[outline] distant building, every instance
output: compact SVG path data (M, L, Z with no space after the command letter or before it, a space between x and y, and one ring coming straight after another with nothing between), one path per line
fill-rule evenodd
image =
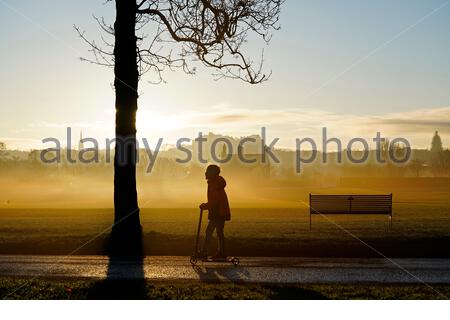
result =
M431 152L435 153L439 153L443 151L443 146L441 138L439 135L438 131L435 131L435 133L432 139L431 148Z

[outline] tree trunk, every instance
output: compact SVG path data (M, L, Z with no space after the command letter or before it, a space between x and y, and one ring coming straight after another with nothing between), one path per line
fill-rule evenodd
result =
M116 122L115 131L116 139L114 163L114 194L115 224L113 228L113 234L120 234L123 248L129 252L134 251L132 240L139 234L141 229L136 187L136 162L137 158L136 124L138 77L135 28L136 14L136 2L132 0L116 0L116 20L114 25L115 35L115 46L114 51L115 65L114 69L115 77L114 83L116 98L115 104L116 112Z

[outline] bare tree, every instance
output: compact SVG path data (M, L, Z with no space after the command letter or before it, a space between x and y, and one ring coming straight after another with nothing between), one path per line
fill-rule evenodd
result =
M425 161L419 159L415 159L410 162L409 166L412 171L413 172L415 177L419 178L421 175L422 170L424 169L426 165Z
M129 234L140 229L140 223L136 187L136 117L138 93L138 83L143 73L152 72L156 83L163 81L163 70L179 68L190 74L195 73L195 64L199 63L215 70L213 74L216 79L226 78L239 79L252 84L257 84L267 80L270 75L263 72L263 52L256 63L245 55L244 49L249 33L255 34L268 43L271 37L271 31L277 30L280 10L283 0L115 0L116 16L114 26L109 25L102 19L96 18L99 25L105 33L114 36L114 44L108 42L102 37L103 45L88 39L83 32L76 28L81 38L89 45L94 58L82 60L114 68L115 78L114 82L116 101L116 130L114 196L116 230L124 230Z

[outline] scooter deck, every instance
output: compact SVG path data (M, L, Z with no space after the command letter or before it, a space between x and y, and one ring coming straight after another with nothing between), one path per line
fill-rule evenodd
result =
M222 263L228 262L232 262L237 258L235 257L226 257L228 258L214 259L211 258L201 259L202 262L224 262Z
M212 259L208 258L204 259L197 259L197 258L193 256L190 261L192 265L195 265L200 261L204 263L231 263L236 266L239 265L240 261L238 257L228 257L225 259Z

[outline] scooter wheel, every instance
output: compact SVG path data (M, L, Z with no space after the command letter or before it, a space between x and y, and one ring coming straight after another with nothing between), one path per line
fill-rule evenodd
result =
M239 258L235 257L232 259L233 266L234 265L235 266L239 265L240 261Z
M191 257L190 260L191 265L195 266L196 265L198 260L194 257Z

